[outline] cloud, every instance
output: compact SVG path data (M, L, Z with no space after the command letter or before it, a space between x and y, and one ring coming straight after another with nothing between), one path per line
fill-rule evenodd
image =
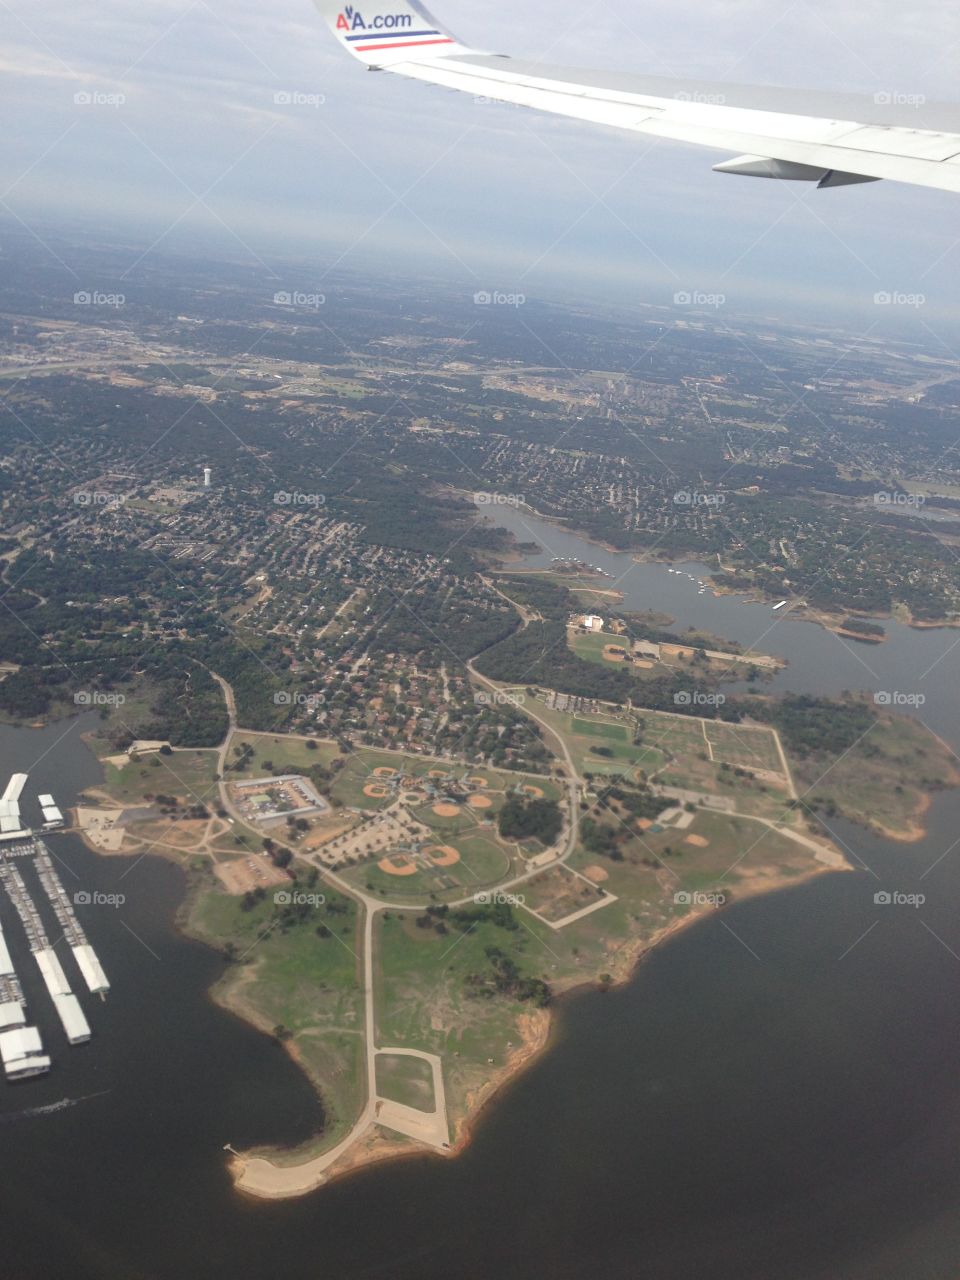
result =
M364 71L337 48L308 0L100 0L96 5L8 0L10 38L0 69L10 110L0 149L0 189L15 184L7 200L19 217L38 217L68 188L72 207L157 233L226 224L262 255L294 243L351 266L381 252L461 275L465 284L496 269L561 292L564 279L605 292L666 290L673 280L707 290L721 280L725 294L782 305L816 293L831 310L883 287L919 288L949 306L960 291L960 251L955 247L956 197L887 184L830 191L712 175L712 154L497 105ZM440 0L439 16L475 46L561 63L690 77L712 77L854 91L893 89L949 98L953 91L960 14L953 7L922 0L906 14L890 0L840 7L822 0L771 7L769 0L644 0L552 0L517 7L502 0ZM123 104L76 106L77 88L123 95Z

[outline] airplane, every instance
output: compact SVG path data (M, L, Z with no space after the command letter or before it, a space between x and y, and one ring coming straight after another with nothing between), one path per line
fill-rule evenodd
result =
M880 93L870 98L792 90L551 67L475 50L457 39L416 0L363 0L345 7L341 0L314 0L340 44L372 71L385 71L471 94L481 100L509 103L660 138L738 153L712 167L719 173L816 183L822 189L887 179L960 193L960 105L919 102L900 94ZM915 124L904 122L905 106L914 114Z

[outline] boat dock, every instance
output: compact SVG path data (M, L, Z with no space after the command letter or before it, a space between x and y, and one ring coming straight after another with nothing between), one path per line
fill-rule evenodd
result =
M37 851L35 862L39 879L46 892L66 941L72 952L89 991L94 994L104 994L111 988L96 954L75 915L74 906L63 886L48 850L42 841L36 841Z
M43 818L43 830L55 829L64 826L63 814L55 803L54 798L51 794L40 794L38 798Z
M26 1007L22 989L13 964L6 942L0 927L0 1055L7 1078L13 1080L44 1073L50 1069L50 1058L43 1053L41 1039L37 1029L26 1025Z
M3 860L0 864L0 880L19 915L30 947L70 1043L76 1044L90 1040L91 1031L79 1002L72 992L59 960L49 942L41 919L18 867Z
M5 892L17 912L31 951L70 1044L79 1044L91 1040L91 1029L79 1001L72 991L58 955L50 944L45 926L18 864L22 859L31 858L64 940L72 952L79 971L90 992L103 997L110 988L105 973L76 916L73 900L68 896L46 845L34 832L21 824L20 799L29 777L23 773L13 774L0 799L0 892ZM48 1071L52 1062L43 1049L38 1029L27 1025L24 995L3 932L0 926L0 1057L8 1080L20 1079ZM50 793L38 795L45 832L64 825L64 818Z
M0 930L0 1031L5 1031L15 1027L22 1027L26 1021L24 996L1 929Z

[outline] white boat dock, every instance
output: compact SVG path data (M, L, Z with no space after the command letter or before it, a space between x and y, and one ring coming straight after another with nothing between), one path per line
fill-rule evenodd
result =
M19 801L29 776L25 774L13 774L0 800L0 888L6 892L20 919L32 953L70 1045L90 1041L91 1028L53 947L49 942L43 922L15 859L31 857L65 940L90 991L102 995L110 989L104 971L75 914L74 905L64 889L47 846L30 831L21 827ZM21 1079L48 1071L52 1060L44 1052L38 1029L27 1025L23 994L3 932L0 927L0 1057L8 1080ZM50 793L38 795L46 831L64 824L63 816Z
M49 943L44 926L18 868L10 863L0 862L0 879L19 915L28 939L30 947L70 1044L84 1043L91 1038L91 1030L77 999L73 994L58 957Z
M43 1073L49 1070L52 1060L44 1053L39 1031L33 1027L22 1027L0 1033L0 1053L7 1078L11 1080L23 1078Z
M37 854L35 863L40 881L46 892L61 928L88 988L93 994L105 994L111 987L96 955L76 917L74 907L63 886L49 852L42 841L37 841Z
M78 967L90 992L96 994L103 994L110 990L110 985L96 954L90 944L86 943L72 948Z

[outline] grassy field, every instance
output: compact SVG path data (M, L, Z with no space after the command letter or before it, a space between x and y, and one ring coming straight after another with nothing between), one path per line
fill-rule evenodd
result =
M217 768L217 752L213 750L176 749L170 756L155 753L119 767L104 763L105 787L119 804L134 806L147 803L147 797L159 794L176 795L186 804L204 803L209 807L217 803L217 788L214 780Z
M551 922L556 922L596 902L602 895L596 887L564 867L555 867L547 870L525 883L522 887L526 907Z
M904 838L915 838L921 829L922 817L930 794L944 786L960 786L960 774L955 757L944 744L919 722L907 716L882 715L861 741L825 770L823 761L815 756L794 765L799 788L813 787L809 800L828 818L835 811L875 829Z
M627 742L629 738L629 733L626 725L596 719L588 720L578 717L573 717L571 729L575 734L599 737L619 742Z
M768 771L782 774L782 765L774 731L764 726L753 726L715 721L705 721L703 727L705 736L710 745L715 760L737 766Z
M622 638L610 633L582 632L571 630L567 632L569 644L576 656L595 663L607 665L625 665L623 660L612 660L605 655L606 646L621 648L629 655L631 643L628 638Z
M436 866L421 858L416 859L416 874L401 876L394 875L381 869L377 860L371 860L342 872L346 881L359 889L377 893L388 899L405 902L426 900L431 897L440 900L462 897L498 883L521 869L521 863L493 834L474 827L468 834L451 836L447 833L438 842L452 845L460 855L460 861L448 866Z
M526 915L530 926L509 932L484 922L465 934L452 929L445 935L415 926L413 913L390 913L390 919L378 916L376 940L376 1002L379 1043L422 1049L443 1055L447 1103L455 1121L464 1114L467 1095L481 1086L497 1066L502 1066L520 1039L516 1020L531 1008L509 997L472 998L467 994L466 977L489 968L485 949L492 945L507 950L524 972L539 977L547 970L551 954L543 944L550 929Z
M253 753L243 771L231 769L228 777L249 778L271 773L275 767L281 772L306 772L312 765L320 763L327 765L341 753L335 743L318 740L316 749L309 748L305 741L286 735L248 733L244 732L233 736L227 758L228 765L237 762L236 748L248 744L253 748Z
M284 931L275 926L275 909L272 893L250 911L243 910L240 900L219 891L207 872L206 888L194 897L187 924L190 931L221 950L228 947L239 960L228 967L218 989L221 999L269 1033L282 1026L299 1060L321 1089L328 1121L323 1145L332 1145L350 1125L363 1104L363 1018L358 956L360 951L356 909L352 901L320 886L328 901L344 906L343 914L332 914L323 906L311 908L308 918ZM330 932L325 938L317 932L322 927Z
M605 712L595 716L588 713L570 713L551 710L538 701L535 712L562 737L571 753L576 769L581 775L586 772L604 776L628 774L640 768L649 773L661 767L666 759L653 735L641 745L633 745L633 721L626 715L618 716L613 712ZM610 752L609 756L595 754L598 747Z
M642 907L659 915L665 920L689 913L691 905L674 901L677 893L721 891L729 901L758 884L795 878L815 866L810 852L787 835L744 817L699 811L690 827L683 830L669 827L658 833L640 832L622 848L623 858L619 861L580 850L572 857L570 865L582 871L589 867L602 869L608 875L602 886L619 897L631 912Z
M375 1059L377 1091L381 1095L408 1106L425 1111L432 1111L436 1105L431 1065L423 1059L404 1055L379 1053Z

